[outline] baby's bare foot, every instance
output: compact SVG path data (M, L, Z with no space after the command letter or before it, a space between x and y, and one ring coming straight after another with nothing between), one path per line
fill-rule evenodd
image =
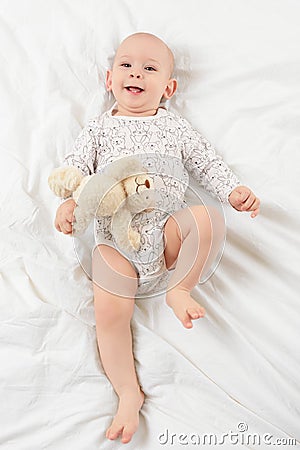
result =
M205 309L198 304L190 295L190 292L186 290L179 287L176 287L167 292L166 298L166 302L173 310L178 319L180 320L185 328L193 328L192 320L195 320L205 316Z
M144 393L140 390L138 391L134 390L128 390L123 393L119 397L119 401L118 410L111 424L106 433L106 437L111 440L116 440L121 434L121 443L128 443L131 439L133 435L136 431L138 427L139 421L139 411L143 405L144 399Z

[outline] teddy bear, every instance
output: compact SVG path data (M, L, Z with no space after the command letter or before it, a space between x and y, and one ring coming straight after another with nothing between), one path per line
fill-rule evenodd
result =
M115 161L107 166L101 173L85 176L75 166L60 167L53 170L48 179L49 186L56 196L65 198L72 197L76 204L74 212L73 235L79 234L85 231L93 217L99 218L111 216L111 233L118 247L126 252L138 251L140 245L141 235L131 227L131 223L134 215L143 211L150 211L154 206L155 193L153 180L137 158L127 157Z

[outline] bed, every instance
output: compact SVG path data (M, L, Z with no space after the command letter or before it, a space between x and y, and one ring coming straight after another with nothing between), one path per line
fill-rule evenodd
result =
M255 220L225 205L223 209L227 227L225 248L220 263L210 278L195 288L192 295L206 307L207 315L190 330L184 329L165 303L163 296L137 300L132 325L137 372L147 398L140 414L140 427L126 449L155 450L162 448L270 448L283 445L286 449L300 448L300 332L299 274L300 178L299 127L300 105L300 3L296 0L199 0L172 0L144 2L133 0L55 0L48 2L33 0L0 0L0 52L1 64L0 87L1 212L0 383L1 388L0 445L3 450L88 450L124 448L119 441L108 441L104 434L117 408L116 396L102 369L97 351L91 282L77 256L74 240L58 233L53 226L55 212L59 202L48 189L47 180L50 171L62 163L64 156L87 121L105 110L110 101L104 87L105 74L119 41L135 31L152 32L166 41L175 53L179 90L168 106L182 114L209 139L245 184L250 186L261 199L261 213Z

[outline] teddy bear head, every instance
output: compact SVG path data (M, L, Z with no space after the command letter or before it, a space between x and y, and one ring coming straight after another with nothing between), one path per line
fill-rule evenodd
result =
M153 180L147 173L143 173L136 176L132 176L127 178L123 180L123 184L126 194L126 205L128 209L131 213L138 213L142 211L148 210L154 207L155 201L155 194Z

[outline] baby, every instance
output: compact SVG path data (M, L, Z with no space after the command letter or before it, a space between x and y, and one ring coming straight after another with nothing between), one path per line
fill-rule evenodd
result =
M105 166L120 158L130 155L142 154L147 166L168 202L163 202L159 211L139 213L133 222L144 240L143 248L135 254L133 259L121 252L113 242L107 218L97 224L97 245L92 255L94 300L98 347L103 367L119 399L118 410L106 434L107 438L114 440L120 436L123 443L129 442L138 427L139 413L144 401L144 394L139 384L135 371L130 324L137 292L141 289L151 293L151 279L156 281L168 273L166 301L185 328L192 328L192 321L203 317L206 311L189 294L218 252L224 231L224 223L216 210L199 205L188 207L183 198L186 187L186 169L205 187L238 211L251 211L251 217L255 217L259 212L260 201L249 188L242 186L237 178L204 137L194 129L184 118L161 107L161 99L171 99L177 89L177 80L172 77L174 60L172 53L168 46L156 36L146 33L136 33L126 38L118 47L111 69L107 71L106 82L107 90L113 93L116 103L111 109L88 123L76 141L74 151L65 158L67 163L79 167L85 175L102 171ZM71 198L58 207L55 222L56 230L71 235L75 202ZM164 175L159 160L164 167L168 166L169 173ZM172 179L172 171L176 171L176 180Z

